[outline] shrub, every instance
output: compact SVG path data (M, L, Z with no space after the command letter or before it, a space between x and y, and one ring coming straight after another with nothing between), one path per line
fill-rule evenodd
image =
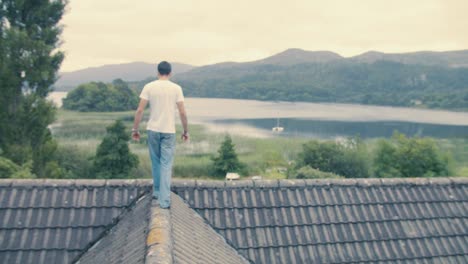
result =
M93 164L92 157L87 151L80 149L76 146L59 145L56 154L56 159L60 168L63 170L62 173L61 178L94 178L91 172Z
M235 151L235 146L232 142L231 136L226 135L224 140L221 145L218 151L218 156L212 158L213 164L213 174L216 176L225 176L229 172L237 172L243 174L245 173L245 165L239 161L237 154Z
M449 158L447 154L440 151L437 147L435 141L429 138L408 138L404 135L399 133L395 133L390 141L386 140L381 140L377 143L377 147L375 151L374 167L376 176L381 177L420 177L425 176L429 177L438 176L446 176L450 174L449 163Z
M329 172L344 176L348 178L365 177L369 177L369 165L367 151L365 144L361 140L356 138L357 139L349 139L343 143L339 143L331 141L322 142L314 140L303 145L303 151L299 155L299 159L297 163L296 169L306 166L312 167L324 172Z
M34 178L37 176L36 175L32 173L32 167L33 163L32 160L26 162L21 166L6 158L2 157L0 157L0 178Z
M107 133L99 146L98 146L93 165L93 171L95 178L128 178L130 171L138 166L138 157L130 152L129 147L127 142L130 138L129 133L125 132L125 127L122 121L117 120L114 124L106 128Z

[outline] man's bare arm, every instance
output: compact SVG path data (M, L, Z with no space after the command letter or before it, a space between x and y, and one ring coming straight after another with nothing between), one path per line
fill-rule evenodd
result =
M135 140L139 140L139 136L139 132L138 131L139 125L143 116L144 111L146 107L148 100L142 99L140 99L139 105L136 111L134 119L134 123L132 131L132 138ZM134 133L137 132L138 132L138 133Z
M183 132L183 137L184 139L184 135L188 135L188 125L187 114L185 109L184 102L177 102L177 105L181 122L183 127L184 133ZM188 140L188 137L187 138Z

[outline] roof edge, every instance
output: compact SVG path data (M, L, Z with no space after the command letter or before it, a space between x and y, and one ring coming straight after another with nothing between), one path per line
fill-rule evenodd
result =
M440 185L463 184L468 184L468 177L445 177L423 178L358 178L336 179L289 179L267 180L247 180L227 181L205 180L189 180L173 179L172 185L175 187L184 188L240 188L244 187L255 188L280 188L299 187L323 185L334 185L347 186L351 185L362 186L374 186L378 185L382 186L395 185Z

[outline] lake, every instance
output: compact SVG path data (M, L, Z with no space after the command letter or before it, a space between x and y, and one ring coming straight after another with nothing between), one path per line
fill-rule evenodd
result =
M270 119L265 119L218 120L214 122L220 126L253 127L259 129L258 134L262 131L266 134L288 137L330 138L357 136L362 138L391 137L394 132L397 131L409 136L425 136L441 138L468 137L468 126L460 125L454 125L432 124L411 122L389 121L345 121L297 119L293 118L279 119L279 124L284 130L280 133L272 131L272 127L277 127L278 119Z
M381 137L391 136L395 130L411 135L428 136L443 138L450 137L468 137L468 112L457 112L438 110L432 110L398 107L376 106L348 104L289 102L268 102L252 100L223 99L213 98L186 98L186 106L190 122L206 125L210 130L218 132L226 132L256 137L270 137L275 135L326 138L354 136L359 135L364 138ZM49 97L60 106L62 98L66 97L66 92L53 92ZM284 127L284 133L272 133L270 129L276 125L279 117L280 127Z

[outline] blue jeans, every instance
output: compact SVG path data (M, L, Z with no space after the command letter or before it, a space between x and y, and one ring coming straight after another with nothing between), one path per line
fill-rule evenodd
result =
M153 197L159 199L160 208L166 208L170 206L170 200L172 168L173 161L175 150L175 134L171 133L162 133L148 130L148 143L151 161L152 163L153 189Z

